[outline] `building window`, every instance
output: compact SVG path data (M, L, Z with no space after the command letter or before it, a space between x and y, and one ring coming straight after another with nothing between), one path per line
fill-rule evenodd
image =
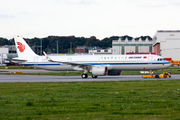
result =
M104 52L108 52L108 50L104 50Z

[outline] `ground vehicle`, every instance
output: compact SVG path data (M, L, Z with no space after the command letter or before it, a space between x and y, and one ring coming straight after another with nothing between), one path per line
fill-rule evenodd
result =
M170 79L171 75L170 72L163 72L163 74L157 75L152 74L150 75L145 75L141 77L145 78L165 78L169 77Z

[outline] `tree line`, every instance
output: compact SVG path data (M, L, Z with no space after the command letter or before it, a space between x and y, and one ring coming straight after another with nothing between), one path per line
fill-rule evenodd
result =
M44 51L48 53L57 53L57 42L58 44L58 52L61 53L68 53L70 49L70 45L72 44L72 50L75 51L75 48L78 46L85 46L90 47L97 46L103 49L105 49L111 47L112 47L112 40L118 40L120 37L122 41L123 40L127 39L132 41L133 37L126 35L124 36L117 36L107 37L101 40L97 39L95 36L91 36L90 38L81 37L69 36L50 36L43 38L38 38L36 37L31 39L27 38L24 38L31 48L38 54L40 54L41 40L42 42L42 51ZM0 46L9 45L15 45L14 41L14 37L13 39L0 38ZM144 39L147 37L152 40L153 39L149 36L141 36L134 39L140 39L138 38Z

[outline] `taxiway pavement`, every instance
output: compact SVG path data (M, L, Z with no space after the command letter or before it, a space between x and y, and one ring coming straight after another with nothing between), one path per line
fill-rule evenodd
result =
M82 79L81 76L59 76L43 75L0 75L0 83L9 82L77 82L94 81L128 81L145 80L180 80L180 76L179 74L177 75L172 75L172 77L170 78L142 78L142 75L128 75L112 76L98 76L98 78L93 78L90 76L86 79Z
M0 75L0 83L7 82L71 82L94 81L127 81L144 80L180 80L180 74L174 75L173 73L171 78L142 78L142 75L129 75L111 76L98 76L98 78L93 78L90 76L86 79L82 79L81 76L62 76L44 75L23 75L17 74L13 75L13 74L11 75ZM50 72L56 72L56 71L51 71L36 69L0 69L0 71L4 71L6 72L4 73L10 72L8 73L15 72L32 73ZM4 72L0 72L2 73Z

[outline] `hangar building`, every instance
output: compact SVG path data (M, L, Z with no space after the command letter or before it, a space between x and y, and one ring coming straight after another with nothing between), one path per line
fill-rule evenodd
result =
M156 32L153 38L153 46L154 52L158 55L162 56L166 58L172 58L172 60L180 60L180 30L172 31L172 30L170 31L160 30Z
M143 37L141 37L133 39L132 37L126 37L125 39L113 40L112 42L112 46L113 54L119 54L134 53L151 53L153 52L153 48L152 46L153 42L151 37L147 36Z

